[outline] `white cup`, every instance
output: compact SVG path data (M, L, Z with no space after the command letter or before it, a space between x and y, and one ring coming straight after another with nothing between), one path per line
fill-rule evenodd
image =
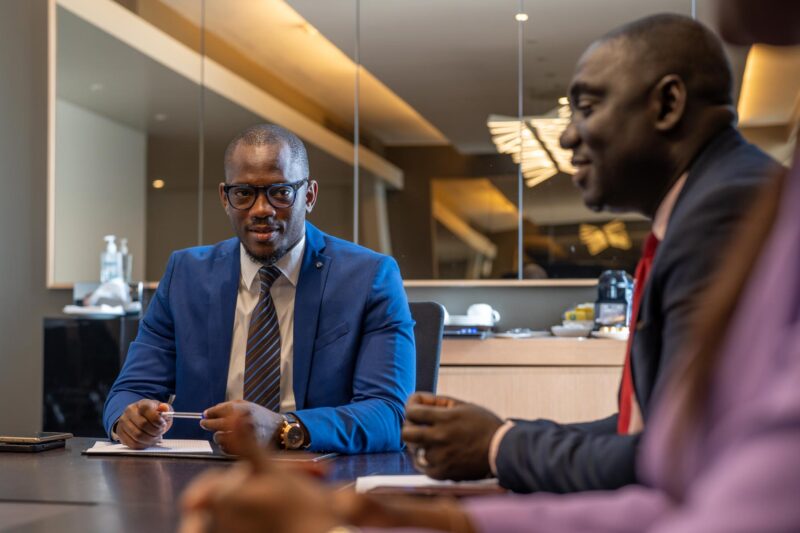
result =
M478 303L470 306L467 310L467 315L472 318L482 323L489 323L494 324L500 320L500 316L499 312L493 309L489 304L483 303Z

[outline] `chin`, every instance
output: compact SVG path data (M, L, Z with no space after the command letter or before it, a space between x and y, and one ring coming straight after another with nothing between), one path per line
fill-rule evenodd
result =
M276 255L276 250L271 247L254 247L245 243L244 247L249 257L255 261L261 263L272 263L274 258Z
M589 209L594 212L598 212L603 211L604 205L602 201L597 196L585 191L582 199L585 206Z

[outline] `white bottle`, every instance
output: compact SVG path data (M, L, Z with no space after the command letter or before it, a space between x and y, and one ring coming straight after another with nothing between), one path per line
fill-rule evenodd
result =
M113 279L122 277L122 256L118 251L115 241L116 237L113 235L108 235L104 237L106 244L106 249L101 255L100 282L104 283Z
M120 250L122 265L122 277L125 282L129 284L131 283L132 273L132 256L129 252L127 242L127 238L120 238Z

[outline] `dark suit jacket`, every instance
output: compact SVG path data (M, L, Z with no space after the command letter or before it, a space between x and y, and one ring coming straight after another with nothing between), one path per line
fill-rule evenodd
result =
M697 294L708 284L721 252L764 179L778 170L777 164L765 154L745 141L734 128L727 128L712 139L691 164L689 174L671 215L665 237L659 247L642 298L632 349L632 367L635 390L646 422L653 406L653 396L685 339ZM561 425L547 420L521 421L505 436L500 445L497 460L498 477L502 485L518 492L546 491L559 492L613 489L636 481L634 465L639 436L621 436L616 433L616 415L591 423Z
M306 223L306 246L296 289L293 356L293 384L297 414L312 435L311 449L350 453L398 450L402 447L400 431L404 416L404 404L415 385L415 358L413 323L396 261L390 258L325 234ZM136 340L131 344L125 364L108 397L104 412L104 423L108 433L127 405L144 397L165 401L171 392L176 394L175 411L201 411L225 400L233 327L240 275L240 251L238 238L173 253L156 293L142 321ZM211 434L200 428L196 421L176 420L167 438L210 438Z

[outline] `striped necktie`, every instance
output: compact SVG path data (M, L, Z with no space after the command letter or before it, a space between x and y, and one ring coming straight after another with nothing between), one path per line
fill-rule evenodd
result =
M259 270L260 284L260 297L252 313L249 327L245 365L243 399L261 405L274 412L280 412L280 377L281 347L280 330L276 310L270 292L271 286L281 273L277 267L263 267Z

